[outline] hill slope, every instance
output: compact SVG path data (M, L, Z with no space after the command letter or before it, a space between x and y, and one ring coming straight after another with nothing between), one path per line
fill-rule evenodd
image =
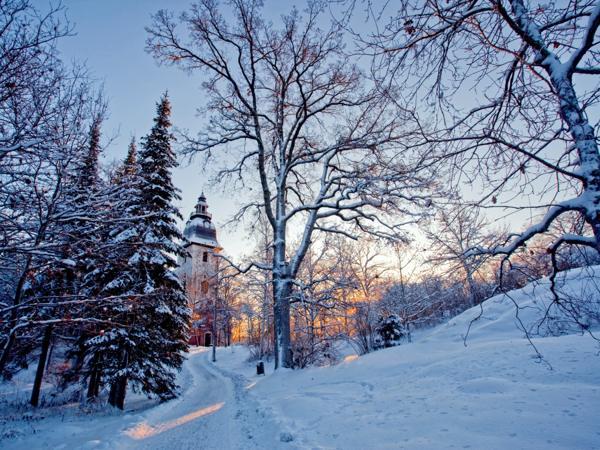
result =
M572 333L576 328L567 325L568 313L550 307L551 321L540 326L540 319L546 312L551 299L546 280L519 290L493 298L438 327L413 344L388 349L346 361L337 366L299 371L284 371L261 378L251 375L251 368L241 366L243 350L222 351L219 365L233 371L246 370L246 375L256 381L248 387L261 401L264 408L275 415L294 437L296 444L309 448L371 449L390 448L585 449L600 448L600 359L598 342L588 335L568 334L548 336L551 330ZM574 297L598 299L596 270L574 270L566 275L563 291ZM523 327L547 337L533 337L532 342L544 357L543 362L524 336ZM466 347L462 340L470 322L479 315L479 320L473 323ZM516 318L515 303L519 305L520 322Z

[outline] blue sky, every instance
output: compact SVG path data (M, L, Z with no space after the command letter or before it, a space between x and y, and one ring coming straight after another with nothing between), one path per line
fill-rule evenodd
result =
M203 126L203 117L197 117L196 108L201 105L203 97L200 87L202 80L199 73L189 75L174 67L161 66L144 50L147 34L143 28L151 24L151 15L162 8L179 12L188 9L193 0L63 0L67 16L74 27L75 36L61 40L59 47L66 61L73 60L86 62L94 77L103 84L109 102L110 116L105 125L105 137L113 139L105 155L106 161L123 158L132 135L139 139L150 130L155 111L155 103L164 91L168 90L173 105L173 122L176 127L196 131ZM224 193L213 190L208 182L210 172L204 172L200 162L189 164L182 161L182 165L174 173L174 183L181 189L183 198L179 206L184 218L188 217L200 192L204 190L208 198L209 206L218 228L219 240L227 253L236 257L252 249L242 226L225 228L219 226L229 219L236 210L236 200L240 198L240 193L229 191ZM301 10L304 3L286 0L268 1L264 10L275 23L279 15L288 11L295 3ZM48 0L36 0L41 10L48 4Z
M149 131L155 111L155 103L166 89L170 93L173 109L173 123L179 128L197 131L203 126L203 117L197 117L196 108L201 105L203 97L200 87L202 80L199 73L188 75L174 67L159 66L144 50L146 37L145 27L151 23L151 15L163 7L179 12L187 9L193 0L63 0L67 15L74 27L75 35L61 40L59 46L64 60L85 61L95 79L102 83L109 102L110 116L105 125L104 132L106 138L114 138L105 155L106 161L123 158L129 141L134 134L138 139ZM204 190L207 195L210 208L219 229L219 241L228 253L236 257L250 249L243 226L225 229L220 227L236 210L236 201L242 197L238 192L229 191L224 193L213 190L208 182L210 171L206 173L199 162L189 165L182 161L182 166L174 172L174 182L181 189L183 198L179 205L185 218L189 215L199 194ZM276 22L280 13L287 11L295 4L301 8L304 3L287 0L272 0L266 2L265 13ZM507 219L513 229L528 218L526 211ZM41 10L46 9L50 0L33 0ZM488 215L498 219L502 212L495 211Z
M65 61L84 61L91 72L93 77L103 84L109 103L110 116L104 125L104 137L113 139L104 156L105 162L124 157L128 143L133 135L138 139L150 131L155 111L155 103L164 91L168 89L173 109L173 122L175 126L191 130L199 130L204 120L196 115L196 109L200 104L202 97L200 86L201 80L198 75L190 76L173 67L160 66L144 51L146 36L144 28L151 23L150 16L159 9L166 8L178 11L186 9L190 4L190 0L63 0L67 16L74 27L75 36L62 39L58 45ZM217 225L226 221L234 211L235 205L231 200L235 193L222 194L213 191L207 181L209 174L203 171L200 163L183 163L174 173L174 182L182 192L181 212L187 219L202 189L206 192L210 208ZM247 247L243 240L244 233L242 229L219 229L219 240L229 254L238 255L241 248ZM49 3L44 0L37 0L37 4L43 11Z

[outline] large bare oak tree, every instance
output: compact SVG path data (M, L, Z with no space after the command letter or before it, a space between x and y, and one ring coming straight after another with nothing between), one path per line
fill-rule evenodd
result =
M290 301L299 269L316 232L342 232L367 231L384 236L396 236L399 219L391 222L386 219L387 213L408 219L404 213L413 214L413 206L426 203L425 193L426 181L417 176L412 166L417 161L399 153L392 158L390 149L401 137L402 120L373 86L368 86L359 67L347 58L344 49L345 32L339 25L327 22L321 15L327 3L311 1L302 15L295 9L281 18L280 28L264 20L263 2L258 0L234 0L220 4L213 0L201 0L178 18L165 11L158 11L149 32L148 49L158 60L175 65L190 72L201 71L207 98L206 114L210 116L209 123L197 137L186 139L187 152L209 154L226 151L220 160L232 162L218 175L224 179L235 178L260 185L260 199L245 201L242 213L257 208L264 212L272 229L273 249L271 264L274 301L276 367L291 367L293 363L290 339Z

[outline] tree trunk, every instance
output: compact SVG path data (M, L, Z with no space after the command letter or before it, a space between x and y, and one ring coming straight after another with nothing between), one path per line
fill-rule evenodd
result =
M267 354L269 345L268 343L269 341L268 337L269 337L270 324L269 317L270 306L269 302L268 281L266 274L263 286L263 291L260 325L260 358L262 359Z
M50 367L50 363L52 359L54 348L55 350L55 345L53 344L51 344L49 351L49 352L46 363L45 372L47 372L48 371Z
M117 396L119 381L121 379L117 379L112 383L110 388L108 402L111 406L115 407L117 403Z
M592 229L596 242L596 248L599 253L600 253L600 213L597 213L592 216L587 218L587 221L590 225Z
M473 272L469 266L465 263L463 263L463 268L466 272L466 276L467 286L470 304L471 307L477 305L479 302L479 297L477 288L475 282L473 278Z
M118 389L116 403L117 408L123 410L126 396L127 386L127 377L121 377L118 384Z
M80 374L84 363L86 351L84 344L88 336L83 332L78 339L77 347L78 345L78 350L75 355L75 359L71 370L77 374Z
M560 112L567 123L576 148L577 148L580 164L579 172L584 176L584 192L588 194L591 205L586 207L586 219L592 228L596 242L596 248L600 253L600 156L594 129L590 124L579 104L572 82L565 78L557 78L549 70L554 87L557 89L560 101Z
M117 377L111 385L109 396L109 404L122 410L124 409L124 405L126 394L128 380L126 376ZM127 351L124 351L121 360L121 364L122 368L126 368L128 363L128 355Z
M217 328L217 297L215 296L213 304L213 317L211 330L212 332L212 337L211 341L212 347L212 362L216 362Z
M291 279L274 279L274 298L275 340L275 368L283 367L286 368L293 368L293 358L291 346L290 319L290 311Z
M600 155L594 128L590 123L580 103L572 81L572 75L563 70L563 65L556 55L549 52L541 40L542 33L538 25L529 16L523 0L511 0L510 2L515 21L521 29L535 45L538 53L537 58L549 77L558 99L560 114L567 125L579 158L579 168L578 173L582 176L584 192L592 205L585 205L586 219L592 228L596 242L596 248L600 253Z
M124 404L126 395L127 385L127 377L118 377L111 385L109 396L109 404L122 410L124 409Z
M4 375L4 371L6 364L8 361L8 357L16 339L15 332L11 331L7 340L4 346L2 354L0 358L0 374ZM11 322L13 321L11 316Z
M41 351L39 359L32 391L30 402L36 408L39 404L39 399L44 372L45 370L48 353L52 336L52 325L48 325L45 330L44 335L42 340Z
M14 325L17 321L19 309L15 307L20 305L23 294L24 287L28 272L31 265L31 256L29 256L17 283L13 303L13 308L10 316L9 323ZM11 351L15 341L16 341L16 330L11 330L3 348L0 358L0 374L3 374Z
M99 353L97 353L92 357L91 366L91 373L89 378L87 394L88 401L97 397L99 393L100 375L98 367L99 361Z

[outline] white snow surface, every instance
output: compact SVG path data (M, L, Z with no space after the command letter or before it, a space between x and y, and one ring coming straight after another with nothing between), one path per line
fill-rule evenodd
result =
M197 236L193 236L187 239L191 243L193 243L211 247L219 247L219 245L217 241L213 239L202 237Z
M43 408L37 411L5 404L0 412L0 448L5 449L167 449L295 449L295 445L281 442L279 428L259 407L255 399L249 395L245 389L247 382L241 375L227 373L209 362L210 351L204 348L194 348L190 354L178 379L183 388L183 394L177 399L161 404L133 395L128 395L125 412L107 409L85 414L80 411L77 404L54 408ZM12 387L3 386L3 395L12 397L16 388L13 383Z
M248 350L241 346L217 349L217 364L210 363L210 351L194 348L179 378L184 394L178 399L159 405L130 395L126 413L101 411L85 416L75 406L32 410L5 404L0 411L0 449L68 448L231 449L277 448L334 449L600 449L600 347L597 340L566 325L564 312L552 308L550 325L537 326L549 303L548 280L524 288L493 298L427 333L418 333L416 342L361 356L349 355L337 366L273 372L272 363L266 363L267 376L256 376L254 363L247 362ZM569 271L563 291L573 297L599 301L600 268ZM538 332L530 342L524 337L523 329ZM466 346L463 338L473 318L481 316L472 324ZM2 392L7 398L15 394L6 383ZM600 335L598 325L590 319L591 330ZM520 305L518 322L515 304ZM542 354L542 361L531 344Z
M576 334L564 319L569 315L550 307L551 322L539 325L550 303L549 280L543 280L519 290L495 297L427 333L419 334L417 342L375 352L361 357L349 356L339 365L298 371L279 371L263 377L252 376L252 368L240 356L241 348L220 357L220 363L229 370L240 372L257 383L249 387L267 413L275 415L281 427L292 435L296 444L303 448L342 449L446 449L457 448L488 449L600 449L600 343L588 334ZM560 291L574 299L585 298L597 307L600 300L600 268L570 270ZM543 357L542 361L526 337L522 327L538 334L532 341ZM465 346L464 336L472 319L480 316L473 324ZM596 337L600 337L600 327L592 323ZM554 331L568 333L558 336L549 335Z

